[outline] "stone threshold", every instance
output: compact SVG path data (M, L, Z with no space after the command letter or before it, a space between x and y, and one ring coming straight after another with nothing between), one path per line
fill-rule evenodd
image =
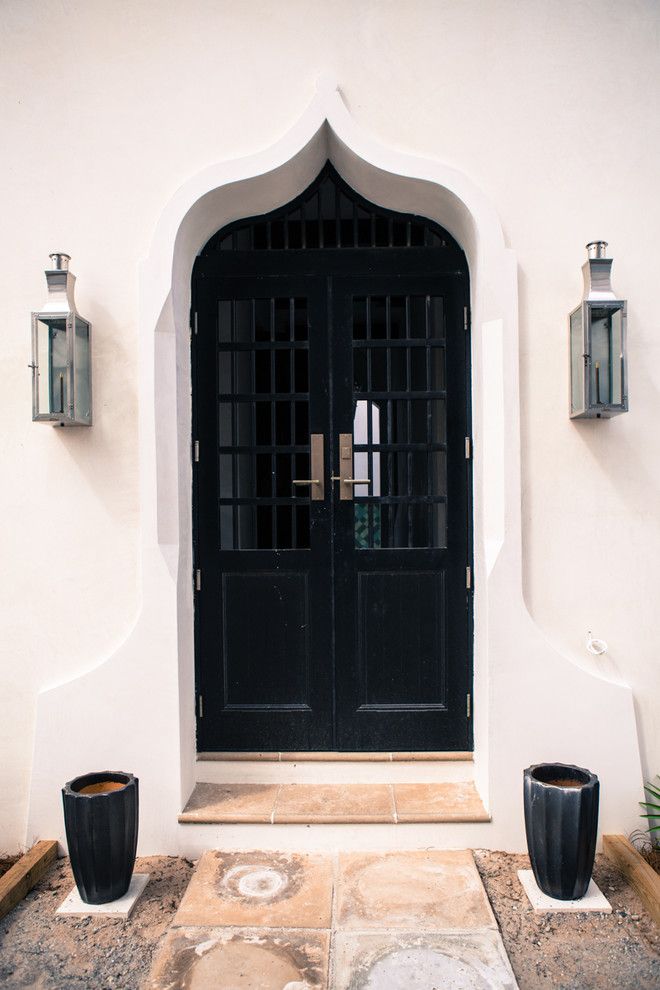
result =
M469 751L457 751L355 752L323 751L279 752L275 751L257 752L201 752L196 755L199 761L220 762L250 761L287 762L417 762L425 761L468 762L473 761L473 753Z
M453 823L489 822L490 818L479 796L474 783L470 782L389 784L284 784L198 783L178 820L182 824L294 824Z

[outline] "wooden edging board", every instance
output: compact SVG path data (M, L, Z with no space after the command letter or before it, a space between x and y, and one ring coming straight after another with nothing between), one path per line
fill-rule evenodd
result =
M0 879L0 918L4 917L8 912L20 902L44 874L57 855L58 843L54 840L43 840L38 842L11 867Z
M603 835L603 842L604 851L608 857L621 871L627 878L638 894L645 908L653 918L656 924L660 926L660 877L623 835Z

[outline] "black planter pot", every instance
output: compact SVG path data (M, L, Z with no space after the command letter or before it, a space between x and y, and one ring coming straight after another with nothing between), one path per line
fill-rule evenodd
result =
M121 898L129 888L135 862L138 831L138 779L130 773L106 771L83 775L65 784L62 790L66 834L71 864L77 888L83 901L90 904L102 904Z
M595 854L598 820L599 796L599 782L597 776L588 770L571 765L550 763L531 766L524 771L524 805L527 845L533 871L539 888L550 897L562 900L580 899L586 893L591 877Z

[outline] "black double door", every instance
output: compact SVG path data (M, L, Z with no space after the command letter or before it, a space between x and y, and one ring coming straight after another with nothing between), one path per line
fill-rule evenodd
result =
M195 286L196 333L193 338L193 417L195 436L195 546L198 749L202 751L382 751L470 749L471 666L468 421L468 346L464 323L465 283L459 275L385 275L371 272L360 276L332 273L197 278Z

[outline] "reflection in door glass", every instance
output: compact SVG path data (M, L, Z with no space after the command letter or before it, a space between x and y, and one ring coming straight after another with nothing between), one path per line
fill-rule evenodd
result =
M354 477L371 478L372 484L354 487L355 546L360 549L446 547L446 427L445 318L442 296L412 295L408 296L366 296L353 298L354 454Z
M364 400L358 400L354 403L353 444L363 446L368 449L354 453L354 478L371 478L371 485L358 485L354 487L354 498L371 495L380 497L380 454L371 452L371 446L380 444L380 415L378 405ZM355 545L360 548L368 548L370 538L372 546L379 547L381 538L380 531L379 507L372 508L372 522L370 526L369 505L356 502L354 507L355 517Z

